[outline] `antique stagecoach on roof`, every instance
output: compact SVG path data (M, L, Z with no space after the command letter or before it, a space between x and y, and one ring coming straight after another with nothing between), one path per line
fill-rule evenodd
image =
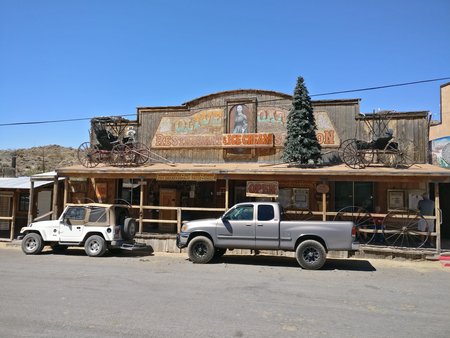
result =
M91 120L91 142L85 142L80 145L78 149L78 158L81 164L86 167L91 168L95 167L101 163L117 166L143 165L150 160L156 160L165 162L169 161L153 152L144 144L136 141L136 131L131 122L123 117L111 116L113 117L96 117Z
M390 111L376 113L370 116L365 116L361 118L364 122L369 134L369 141L354 138L348 139L342 142L339 149L339 154L342 161L348 166L355 169L360 169L373 164L381 164L389 167L398 168L408 168L414 164L415 153L413 141L409 140L399 140L395 138L393 130L388 126L392 115Z

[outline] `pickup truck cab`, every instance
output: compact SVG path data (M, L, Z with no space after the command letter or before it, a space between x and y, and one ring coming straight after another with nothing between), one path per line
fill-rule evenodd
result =
M136 223L135 219L129 216L129 206L121 204L107 204L91 203L87 204L68 204L58 220L40 221L32 223L21 229L18 239L22 239L22 249L25 254L39 254L45 245L50 245L54 251L62 251L71 246L84 246L85 251L88 256L96 257L104 255L107 250L115 252L121 249L131 250L143 247L133 241L136 231Z
M326 255L329 250L337 250L351 251L359 249L359 243L355 242L356 229L353 222L341 221L290 221L284 220L285 216L279 204L272 202L250 202L237 204L229 210L221 217L217 219L211 219L191 221L184 223L179 234L177 234L177 246L181 249L187 247L188 254L191 261L195 263L205 263L224 254L229 249L276 250L293 251L300 266L305 269L320 269L326 261Z

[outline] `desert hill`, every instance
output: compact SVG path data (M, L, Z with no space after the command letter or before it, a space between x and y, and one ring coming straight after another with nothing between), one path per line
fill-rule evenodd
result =
M47 146L43 146L20 149L16 149L0 150L0 177L29 176L40 173L52 171L60 167L70 166L78 163L77 154L77 149L55 145L49 145ZM14 170L14 164L17 169Z

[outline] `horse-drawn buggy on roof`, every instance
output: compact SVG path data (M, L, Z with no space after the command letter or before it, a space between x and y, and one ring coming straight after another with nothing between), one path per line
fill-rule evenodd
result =
M414 146L412 142L408 140L397 140L394 136L393 130L388 126L393 112L377 112L372 115L361 117L365 124L368 131L370 141L367 141L355 138L348 139L342 142L339 149L339 154L342 161L348 166L352 168L363 168L372 164L381 164L389 167L398 168L408 168L414 164Z
M111 117L96 117L91 120L91 142L85 142L80 145L78 149L78 159L83 166L90 168L94 167L101 163L118 166L143 165L153 157L158 155L152 153L148 147L144 144L136 141L136 130L130 121L122 117L113 116Z

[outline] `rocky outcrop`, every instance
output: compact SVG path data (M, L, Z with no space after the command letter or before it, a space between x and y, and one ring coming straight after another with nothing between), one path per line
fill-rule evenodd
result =
M0 177L12 177L29 176L40 173L52 171L58 168L73 165L78 163L77 154L77 149L55 145L50 145L21 149L16 149L0 150Z

